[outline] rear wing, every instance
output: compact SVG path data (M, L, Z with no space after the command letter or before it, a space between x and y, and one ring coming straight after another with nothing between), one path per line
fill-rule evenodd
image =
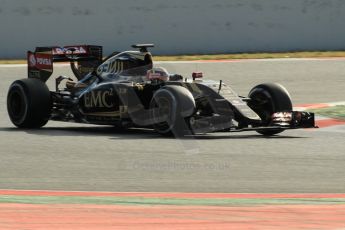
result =
M102 61L103 54L102 53L102 46L86 45L75 45L77 46L51 47L36 47L35 52L27 51L28 73L28 78L37 78L43 81L43 82L47 81L53 72L53 62L70 62L73 71L78 79L82 77L88 73L94 71ZM77 61L77 67L73 64Z

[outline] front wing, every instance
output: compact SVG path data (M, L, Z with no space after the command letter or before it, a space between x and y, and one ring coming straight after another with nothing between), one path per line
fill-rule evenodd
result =
M295 111L290 112L280 112L272 114L272 122L267 125L250 125L247 127L239 127L233 124L233 121L226 117L220 116L209 117L202 120L201 121L197 120L191 123L191 127L194 133L204 133L220 131L238 132L247 131L252 131L275 130L297 129L304 128L318 128L315 124L315 117L314 113Z

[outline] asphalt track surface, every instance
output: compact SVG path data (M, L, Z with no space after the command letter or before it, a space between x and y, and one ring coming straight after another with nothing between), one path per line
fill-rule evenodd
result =
M134 129L126 131L118 131L111 127L55 122L49 122L47 126L39 130L21 130L14 128L7 116L6 103L7 90L12 81L26 76L26 66L21 66L0 67L0 189L22 189L45 190L139 192L214 192L249 193L345 193L345 126L338 126L314 130L299 130L287 131L275 137L265 138L253 132L241 133L218 133L199 136L192 139L182 140L161 137L150 130ZM223 63L158 63L170 71L189 76L192 71L203 71L206 79L222 79L242 95L246 95L254 85L264 82L280 82L290 91L294 104L315 103L345 101L344 89L345 83L345 60L280 60L227 62ZM68 67L55 67L55 73L69 75Z

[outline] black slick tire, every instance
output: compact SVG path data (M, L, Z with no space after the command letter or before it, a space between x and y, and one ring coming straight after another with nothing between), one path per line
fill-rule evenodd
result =
M9 89L7 97L7 106L8 114L11 120L14 125L20 128L39 128L43 126L48 122L51 112L51 99L50 92L46 84L40 80L31 78L24 79L18 80L12 83Z

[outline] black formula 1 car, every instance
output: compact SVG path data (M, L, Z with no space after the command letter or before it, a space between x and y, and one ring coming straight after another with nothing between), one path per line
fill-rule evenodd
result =
M141 127L152 128L162 135L173 134L178 137L195 134L222 131L226 132L255 131L264 135L274 135L287 129L310 128L315 126L313 113L292 111L292 103L288 92L284 87L276 83L262 84L255 86L246 97L239 96L227 85L221 81L204 80L202 74L196 72L192 74L191 78L185 78L177 74L170 74L163 68L153 66L152 56L148 49L154 44L139 44L131 46L140 51L127 51L113 54L103 60L101 46L83 45L59 47L37 47L35 52L28 52L28 78L14 81L9 89L7 100L8 114L14 125L20 128L39 128L45 125L49 120L107 125L113 125L117 127ZM53 62L69 62L72 71L76 80L65 76L57 76L55 80L56 86L55 90L50 91L45 83L53 73Z

